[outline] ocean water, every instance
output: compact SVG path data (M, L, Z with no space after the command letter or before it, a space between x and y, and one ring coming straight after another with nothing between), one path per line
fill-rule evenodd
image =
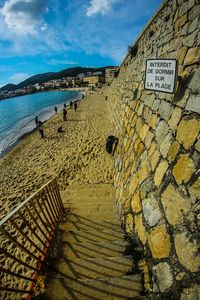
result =
M45 92L29 95L22 96L8 99L0 101L0 155L9 147L17 141L20 137L34 129L36 127L35 122L35 116L37 115L39 120L45 121L55 113L54 109L57 105L58 111L62 109L64 103L68 104L70 101L74 101L81 98L82 93L75 91L52 91L50 92Z

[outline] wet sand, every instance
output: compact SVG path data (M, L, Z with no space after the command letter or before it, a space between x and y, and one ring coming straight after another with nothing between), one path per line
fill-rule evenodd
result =
M95 183L112 183L112 158L105 150L105 141L107 136L112 133L109 121L109 116L107 103L101 89L96 92L88 92L85 98L78 103L78 108L77 112L69 109L66 123L62 119L62 112L60 112L45 123L44 129L45 139L41 138L37 130L28 135L8 153L2 158L0 158L0 189L1 209L0 214L1 218L8 214L15 207L44 184L51 178L58 177L60 190L65 190L68 186ZM57 129L62 125L64 133L58 133Z

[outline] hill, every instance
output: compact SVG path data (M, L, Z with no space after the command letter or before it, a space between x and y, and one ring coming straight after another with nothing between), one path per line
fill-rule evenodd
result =
M104 73L105 73L105 68L107 67L97 68L96 68L76 67L74 68L70 68L62 70L58 72L51 72L39 74L32 76L28 78L20 83L16 85L12 84L8 84L0 89L0 91L6 90L11 91L16 89L25 87L32 84L41 83L47 82L47 81L56 79L60 79L64 77L72 77L82 73L90 72L94 72L101 71Z

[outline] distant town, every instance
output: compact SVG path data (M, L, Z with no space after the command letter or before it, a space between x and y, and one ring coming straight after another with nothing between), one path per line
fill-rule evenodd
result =
M110 84L115 76L116 76L118 69L118 67L107 67L109 68L105 68L105 72L101 71L93 72L81 73L73 77L64 77L60 79L56 79L47 81L47 82L31 84L26 86L25 87L16 89L11 91L7 90L1 90L0 93L0 100L34 93L51 90L56 90L72 88L87 87L93 88L97 87L101 87L104 84Z

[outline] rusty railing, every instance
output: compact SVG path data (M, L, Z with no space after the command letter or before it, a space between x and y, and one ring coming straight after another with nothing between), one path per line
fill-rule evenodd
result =
M9 214L0 221L0 280L1 284L0 289L0 299L30 299L37 280L38 274L48 250L54 233L64 210L56 179L53 179L46 184L40 189L17 207Z

